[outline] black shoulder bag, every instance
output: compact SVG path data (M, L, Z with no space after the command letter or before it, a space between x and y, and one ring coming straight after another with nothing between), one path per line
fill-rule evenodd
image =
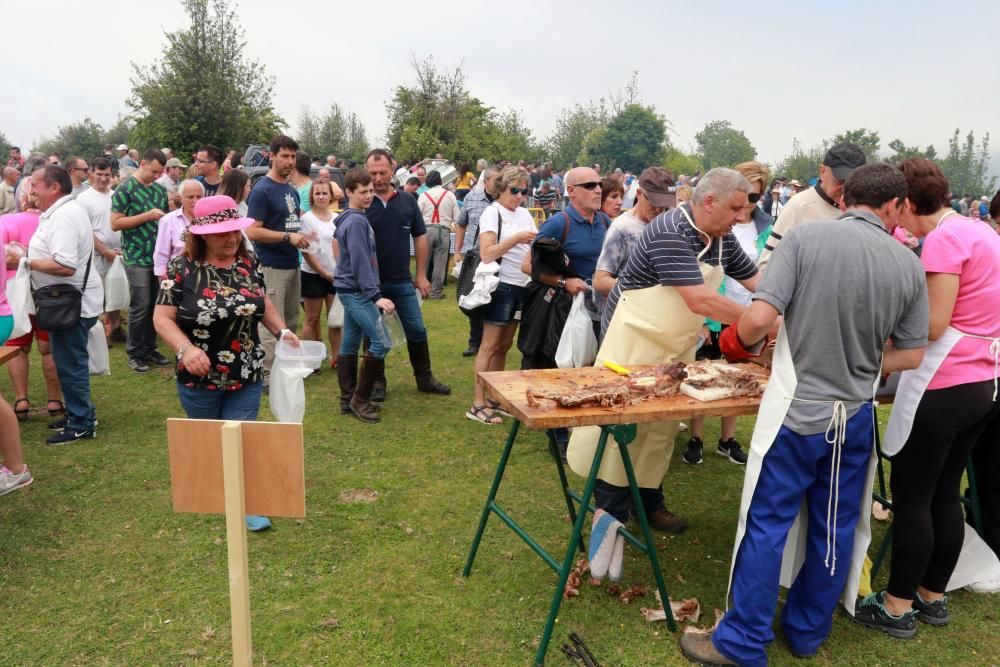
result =
M474 278L476 270L481 262L479 242L480 223L477 227L473 242L473 246L464 256L459 274L456 292L456 299L467 295L471 292L474 285ZM497 211L498 219L498 223L497 242L499 243L502 229L502 217ZM472 311L459 307L465 315L469 315ZM483 213L489 210L489 206ZM480 306L481 309L486 306ZM502 261L502 258L497 261Z
M93 253L91 252L87 265L81 290L70 284L58 284L41 287L32 291L38 327L45 330L66 330L76 326L80 323L82 308L82 296L87 286Z

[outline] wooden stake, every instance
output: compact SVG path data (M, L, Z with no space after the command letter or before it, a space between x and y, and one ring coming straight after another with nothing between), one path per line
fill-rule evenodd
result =
M237 667L249 667L252 663L252 649L247 540L245 520L245 497L241 427L239 422L228 421L222 428L222 451L231 610L233 664Z

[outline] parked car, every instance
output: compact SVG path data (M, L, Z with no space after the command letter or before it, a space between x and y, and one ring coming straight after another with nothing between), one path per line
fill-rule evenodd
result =
M240 168L248 174L252 185L261 177L269 171L270 165L269 147L265 145L251 145L246 148ZM326 169L330 174L331 181L335 183L344 191L344 174L339 168L333 168L325 166L313 166L310 171L310 178L315 179L321 169Z

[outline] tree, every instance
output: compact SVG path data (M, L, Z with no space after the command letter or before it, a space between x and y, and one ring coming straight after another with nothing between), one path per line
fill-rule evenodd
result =
M697 153L706 170L718 167L730 167L743 162L755 159L756 155L756 150L743 132L732 127L731 122L722 120L709 122L695 137L698 148Z
M671 146L667 148L666 155L663 166L671 171L677 177L683 174L690 176L705 169L697 155L685 153L679 149Z
M597 103L589 102L585 106L578 104L571 108L564 108L557 119L555 129L545 143L546 153L549 158L556 166L568 167L575 163L580 163L584 158L583 154L586 141L594 132L606 128L610 119L603 97Z
M880 140L878 132L874 130L870 131L866 128L859 128L859 129L848 131L835 135L829 144L833 144L847 142L854 144L860 148L865 154L868 162L873 162L879 159Z
M977 146L974 134L971 130L965 137L964 141L960 140L960 131L957 127L949 142L948 154L939 163L951 186L952 192L956 194L991 195L995 192L997 180L995 176L987 177L990 159L989 146L990 136L987 132Z
M494 160L526 158L536 152L533 138L516 111L499 112L470 94L466 87L465 77L461 64L450 71L438 70L431 56L424 60L411 62L417 78L414 84L397 86L392 99L386 105L388 117L386 134L390 148L401 158L420 158L440 152L456 161L473 161L483 157Z
M100 125L88 117L82 121L59 127L55 135L51 138L41 138L35 142L33 150L48 154L59 152L64 158L73 155L87 159L101 155L103 150L105 130Z
M937 156L935 147L929 144L923 151L917 146L906 146L902 140L898 139L894 139L888 143L888 148L894 152L888 157L888 161L892 163L897 163L905 159L913 157L917 157L935 160Z
M666 120L651 108L637 104L631 104L624 107L608 124L606 128L596 130L589 135L585 143L585 151L588 162L596 162L608 169L618 167L624 170L638 172L648 166L661 164L665 156L666 132Z
M778 164L775 175L798 180L805 183L819 176L819 166L824 158L827 148L826 142L819 146L814 146L808 150L803 149L799 139L793 139L793 145L791 154Z
M246 43L245 33L238 21L236 9L226 0L181 0L191 25L172 33L165 33L167 43L160 61L145 68L133 63L132 94L127 103L137 116L132 141L147 146L170 146L179 155L191 153L205 142L224 148L239 148L249 143L267 142L286 125L272 106L274 79L258 61L248 60L244 54Z
M302 150L314 155L320 156L334 154L349 160L362 161L369 149L366 129L356 114L344 111L338 104L333 104L325 115L315 115L307 107L303 107L297 126L297 140Z
M0 131L0 156L2 156L5 162L10 150L11 145L4 134Z
M106 130L102 139L102 144L116 146L123 144L129 145L132 131L135 127L135 123L130 117L119 114L114 124Z

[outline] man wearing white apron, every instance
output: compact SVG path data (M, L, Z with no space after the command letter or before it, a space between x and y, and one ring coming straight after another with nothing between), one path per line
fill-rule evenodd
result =
M801 225L787 234L775 251L749 311L720 337L720 348L731 361L749 358L746 347L760 345L780 314L784 317L776 342L771 379L763 397L751 443L734 552L728 611L712 635L684 634L680 648L688 659L705 664L766 665L779 584L791 584L780 624L793 655L812 656L829 633L836 601L844 595L853 610L858 578L869 539L867 520L874 464L872 398L880 372L910 369L920 364L927 339L928 311L925 280L917 256L890 237L908 188L902 174L889 164L877 163L858 168L846 180L844 197L848 210L839 220ZM804 503L806 527L802 544L786 539Z
M603 314L604 338L597 356L597 365L609 360L619 364L658 364L679 360L694 361L695 347L705 316L731 324L747 309L725 298L718 291L725 272L753 292L759 282L756 266L747 256L730 230L736 223L745 222L750 183L735 170L720 168L711 170L699 182L690 204L662 213L645 227L612 291ZM636 439L628 446L650 527L679 533L686 528L685 520L665 509L662 485L673 451L677 422L639 424ZM609 444L601 465L595 489L595 505L625 523L633 507L622 460L616 444ZM568 463L575 473L589 475L600 432L598 427L575 428L568 449Z

